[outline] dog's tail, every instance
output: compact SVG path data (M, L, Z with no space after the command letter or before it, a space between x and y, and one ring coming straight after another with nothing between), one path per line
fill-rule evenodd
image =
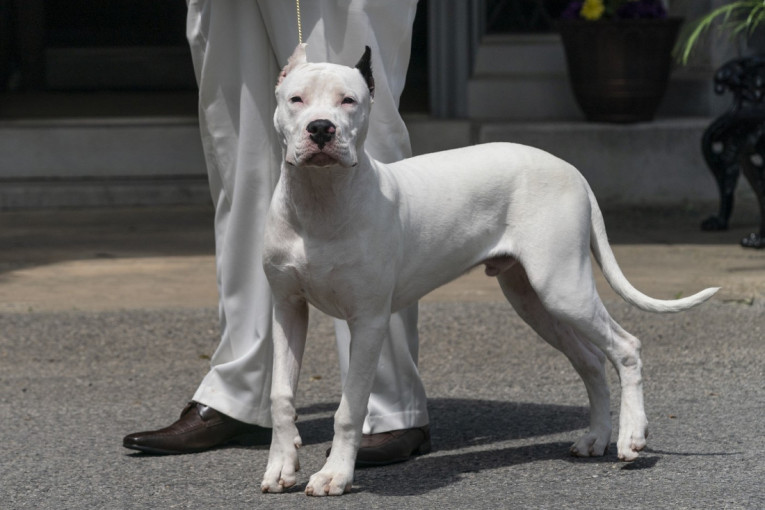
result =
M702 303L710 298L718 291L720 287L708 288L686 298L672 300L662 300L653 298L638 291L626 278L618 265L608 241L603 217L594 195L588 184L585 183L591 206L591 238L590 243L592 252L610 286L627 302L645 311L664 313L683 311Z

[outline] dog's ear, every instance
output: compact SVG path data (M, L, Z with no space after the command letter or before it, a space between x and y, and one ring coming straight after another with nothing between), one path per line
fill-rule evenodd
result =
M277 87L279 86L290 71L299 65L307 63L306 52L306 43L300 43L296 48L291 56L289 57L288 62L281 71L277 83Z
M370 92L370 97L374 99L374 94L375 86L372 72L371 57L371 50L369 46L366 46L364 54L355 66L361 73L366 82Z

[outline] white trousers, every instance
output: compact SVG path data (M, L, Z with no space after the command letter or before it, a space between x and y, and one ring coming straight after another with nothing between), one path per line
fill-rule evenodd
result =
M201 134L215 210L216 259L222 341L211 359L211 368L192 399L242 421L271 427L270 396L272 361L272 295L261 266L262 239L266 214L279 173L281 152L272 120L275 107L274 87L277 75L299 41L294 0L188 0L187 31L199 87L199 111ZM366 148L376 158L389 163L411 155L408 133L398 111L398 99L402 91L410 53L411 31L417 0L303 0L301 4L302 30L309 60L355 65L367 45L372 48L376 88ZM428 424L425 392L418 373L417 305L394 315L377 372L363 433L375 433ZM336 336L343 381L348 367L350 337L346 323L336 320Z

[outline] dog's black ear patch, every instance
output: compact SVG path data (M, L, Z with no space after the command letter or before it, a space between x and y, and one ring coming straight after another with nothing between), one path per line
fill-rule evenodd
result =
M355 67L360 71L366 82L370 92L370 95L373 99L374 95L375 85L372 71L371 58L371 50L369 46L365 46L365 52Z

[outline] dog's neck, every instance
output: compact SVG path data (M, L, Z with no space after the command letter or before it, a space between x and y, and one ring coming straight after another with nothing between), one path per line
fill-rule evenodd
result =
M285 201L284 205L289 208L292 220L296 225L315 234L324 229L335 232L357 216L359 211L364 209L360 203L368 195L364 190L376 185L377 176L374 171L373 161L366 152L360 151L358 165L349 168L338 165L323 167L296 167L285 162L282 164L281 179L282 196L277 198Z

